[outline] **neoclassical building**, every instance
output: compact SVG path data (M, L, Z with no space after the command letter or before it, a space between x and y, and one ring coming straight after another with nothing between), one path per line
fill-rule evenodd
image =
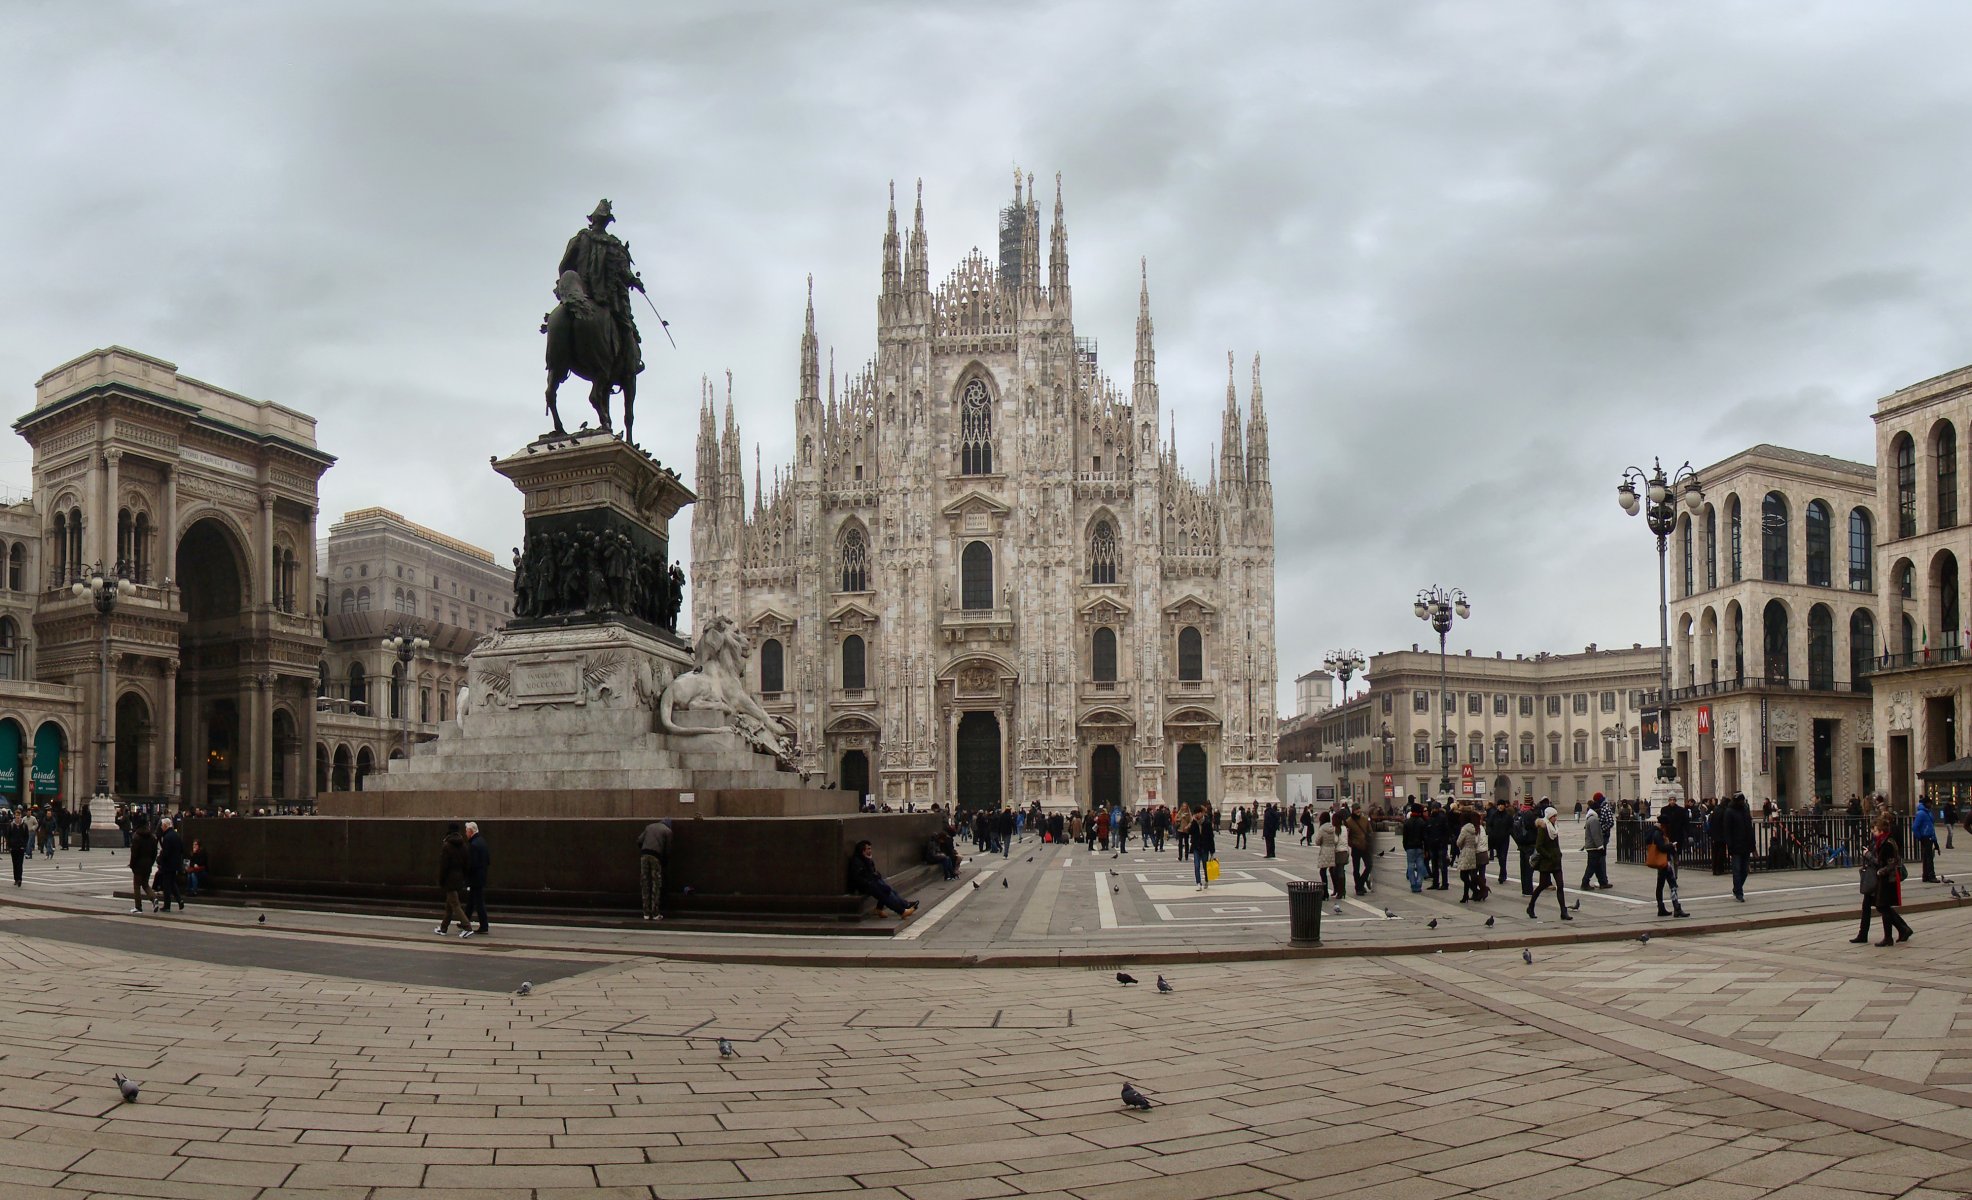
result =
M692 535L694 620L730 612L754 638L756 680L768 707L795 725L807 765L840 786L891 802L1069 806L1118 801L1254 802L1274 795L1274 541L1267 427L1256 356L1244 415L1229 371L1217 465L1204 483L1179 468L1175 444L1162 444L1147 278L1141 283L1131 382L1126 391L1101 371L1095 340L1076 336L1060 181L1046 253L1030 176L1001 214L997 260L972 250L940 284L932 285L921 196L908 237L899 235L894 193L883 243L875 357L839 385L832 363L824 390L811 296L800 344L793 461L746 497L729 377L722 430L709 391L702 406Z
M314 418L181 376L172 363L118 347L90 352L50 371L37 382L35 409L14 424L31 447L40 554L25 550L14 591L32 590L32 667L70 749L53 793L66 802L92 793L99 727L106 729L111 786L117 796L182 799L187 805L243 808L250 800L303 798L308 789L308 748L314 743L316 681L324 644L311 593L318 479L334 460L316 448ZM69 585L94 570L122 571L135 590L115 608L108 625L109 696L99 684L104 621L87 597L77 598Z
M1697 514L1681 513L1670 546L1673 744L1681 778L1690 794L1706 798L1743 791L1756 806L1770 799L1788 809L1873 793L1880 785L1868 680L1883 643L1877 618L1876 546L1880 527L1876 469L1870 465L1761 443L1698 471L1706 499Z

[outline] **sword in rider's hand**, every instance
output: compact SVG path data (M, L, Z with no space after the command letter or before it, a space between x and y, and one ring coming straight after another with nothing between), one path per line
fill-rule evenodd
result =
M655 308L654 302L651 301L640 280L634 287L645 299L673 347L677 349L675 341L671 334L668 323Z

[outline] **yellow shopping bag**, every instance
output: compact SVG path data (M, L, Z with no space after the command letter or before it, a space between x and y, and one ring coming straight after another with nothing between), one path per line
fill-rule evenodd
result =
M1208 882L1218 881L1220 874L1220 864L1216 857L1206 860L1205 869L1205 876Z

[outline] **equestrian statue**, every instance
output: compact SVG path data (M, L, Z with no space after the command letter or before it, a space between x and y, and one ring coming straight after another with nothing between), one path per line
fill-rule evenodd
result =
M554 422L554 434L566 435L557 408L557 390L571 373L591 382L590 399L604 432L612 432L609 396L615 390L623 395L623 440L631 442L637 375L644 370L640 338L629 298L630 290L646 291L626 244L607 230L614 219L609 200L603 199L590 215L588 227L578 231L566 246L554 291L558 303L545 317L541 329L546 335L547 412Z

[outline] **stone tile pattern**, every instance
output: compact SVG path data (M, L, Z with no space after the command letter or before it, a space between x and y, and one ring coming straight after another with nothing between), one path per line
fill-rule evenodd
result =
M596 970L519 995L417 988L212 964L0 934L0 1134L6 1196L245 1197L864 1196L930 1200L1017 1195L1139 1200L1213 1196L1500 1197L1826 1198L1960 1195L1972 1188L1972 1031L1964 1012L1972 911L1929 914L1913 944L1891 950L1846 945L1850 928L1826 925L1678 940L1542 947L1529 967L1515 951L1166 968L1176 993L1118 986L1107 970L875 970L646 962ZM1116 1095L1127 1078L1160 1102L1147 1115L1121 1109ZM141 1102L122 1105L108 1077L119 1068L143 1083ZM719 1035L733 1039L739 1058L717 1056Z

